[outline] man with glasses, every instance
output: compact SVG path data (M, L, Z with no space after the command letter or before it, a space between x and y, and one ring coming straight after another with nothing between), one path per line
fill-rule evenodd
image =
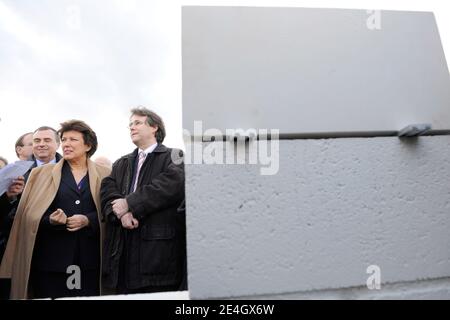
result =
M101 189L102 211L106 224L106 233L103 251L103 286L112 289L118 294L142 293L183 290L182 284L186 273L185 266L186 249L185 240L185 216L177 210L184 199L184 165L172 159L172 155L180 156L181 150L170 149L162 144L165 136L165 128L162 119L155 113L144 107L132 109L129 126L131 140L137 147L133 152L122 157L114 163L111 175L103 180Z

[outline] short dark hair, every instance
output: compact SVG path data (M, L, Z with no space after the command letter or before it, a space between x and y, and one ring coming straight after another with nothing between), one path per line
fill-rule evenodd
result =
M79 120L70 120L60 124L61 127L58 132L61 138L65 132L71 131L75 131L79 132L83 135L83 139L85 144L92 148L87 152L88 159L96 152L98 144L97 139L96 133L92 130L90 126L83 121Z
M49 126L42 126L40 127L33 132L33 134L39 131L44 131L49 130L53 131L55 135L55 139L58 144L60 144L60 138L57 131L53 128Z
M131 109L131 115L146 116L147 118L147 122L150 126L155 127L157 125L158 129L155 134L156 139L158 143L162 143L166 135L164 123L161 117L154 112L142 106L138 106L138 107Z
M17 140L15 144L15 150L17 157L19 157L19 153L18 155L17 149L18 147L22 147L24 146L24 142L23 141L25 137L26 136L30 134L33 134L33 132L28 132L20 136Z

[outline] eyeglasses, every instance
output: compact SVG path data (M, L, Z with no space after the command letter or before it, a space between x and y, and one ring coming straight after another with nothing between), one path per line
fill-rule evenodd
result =
M135 120L135 121L129 123L128 128L130 129L134 126L140 126L144 124L145 122L139 120Z

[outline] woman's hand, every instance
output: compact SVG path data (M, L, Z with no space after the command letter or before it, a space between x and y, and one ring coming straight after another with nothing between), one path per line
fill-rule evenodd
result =
M56 211L52 213L49 217L50 224L53 225L65 225L67 220L67 217L62 209L57 209Z
M89 225L89 221L87 217L84 215L77 214L67 218L67 224L66 222L67 228L67 230L73 232L73 231L77 231Z

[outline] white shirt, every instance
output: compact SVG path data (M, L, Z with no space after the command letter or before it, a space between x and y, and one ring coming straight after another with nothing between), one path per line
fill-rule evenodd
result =
M138 161L136 175L133 185L133 192L136 190L138 181L138 176L141 168L148 154L152 153L157 146L158 144L156 143L147 148L148 149L143 150L139 148L138 153ZM144 153L145 155L145 157L141 159L141 154Z
M140 152L144 152L146 155L146 156L154 151L155 148L157 147L158 143L156 143L152 145L151 146L144 150L140 149L138 151L138 155Z
M39 167L43 165L48 164L46 163L41 161L37 159L36 158L37 167ZM55 164L56 162L56 158L55 158L49 162L47 163L51 163Z

